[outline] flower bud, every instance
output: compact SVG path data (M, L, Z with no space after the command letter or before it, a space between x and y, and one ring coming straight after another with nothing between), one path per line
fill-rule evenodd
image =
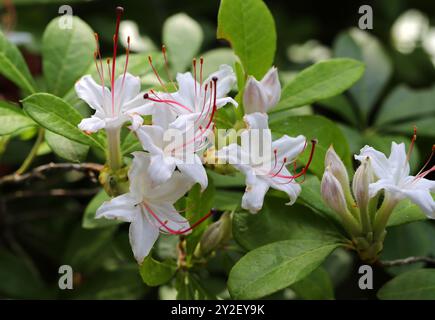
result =
M277 104L280 98L281 92L281 86L279 81L278 72L276 68L272 67L263 78L260 82L253 77L249 77L245 87L243 98L245 113L248 114L256 112L260 112L265 113L271 108Z
M211 224L202 235L201 239L199 244L195 250L195 256L200 257L208 254L214 250L220 245L226 242L231 238L232 234L232 227L230 213L226 211L220 218L219 220Z
M363 160L361 164L356 171L353 179L352 188L358 207L363 208L367 208L370 199L369 194L369 184L374 182L374 174L370 163L370 159L368 157Z
M326 167L322 180L321 185L321 194L323 199L328 206L341 215L346 215L348 210L342 186L336 177L332 173L330 167Z
M325 156L325 168L329 167L331 173L339 182L344 190L345 193L349 187L349 179L347 171L344 165L344 164L335 151L332 145L331 145L327 151L326 155Z

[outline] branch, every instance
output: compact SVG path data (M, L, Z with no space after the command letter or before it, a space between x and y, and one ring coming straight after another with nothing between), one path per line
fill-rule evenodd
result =
M72 190L64 189L37 190L29 190L19 191L3 196L2 200L6 201L16 199L34 197L43 197L47 196L58 197L88 197L93 196L100 191L100 188L94 188L92 189L70 189Z
M80 164L70 163L50 163L45 165L40 166L25 174L15 174L7 175L1 178L0 179L0 186L10 183L20 183L24 181L38 178L42 179L46 178L44 173L54 170L75 171L84 172L92 175L96 172L101 172L103 165L95 163L84 163Z
M421 262L427 262L425 263L435 264L435 259L428 257L422 257L424 256L419 257L415 257L411 256L403 259L400 259L388 261L380 261L381 266L388 267L400 266L405 265Z

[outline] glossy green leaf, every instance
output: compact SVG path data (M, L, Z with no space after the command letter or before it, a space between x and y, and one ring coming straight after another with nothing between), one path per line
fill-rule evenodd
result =
M147 256L139 267L140 274L142 278L143 282L150 286L157 286L162 285L168 282L175 275L177 268L175 261L171 262L172 261L166 261L162 262L155 260L150 255Z
M298 159L300 163L305 163L308 161L310 150L310 140L314 138L318 140L312 162L309 169L319 177L323 176L324 168L324 160L327 149L332 145L333 145L337 153L347 166L350 166L350 154L348 145L345 137L339 127L330 120L322 116L316 115L312 116L295 116L270 122L270 127L273 133L277 135L277 137L284 134L291 136L304 135L309 142L305 151Z
M285 206L286 200L274 197L267 197L262 209L259 213L254 215L247 212L235 212L233 219L233 236L238 243L248 251L273 242L285 240L315 240L329 242L337 242L345 239L336 227L328 220L312 212L306 207L296 203L292 206Z
M7 39L3 32L0 31L0 73L7 78L13 82L19 87L28 93L31 93L35 92L35 84L25 61L18 48Z
M323 267L319 267L306 277L292 285L291 289L296 292L297 296L302 299L307 300L334 300L334 290L332 282L328 272L327 273Z
M435 99L435 87L429 89L419 90L415 90L403 85L401 85L394 89L387 97L382 105L376 120L376 124L380 129L384 129L385 125L389 123L393 123L404 119L407 122L411 122L421 117L425 117L430 116L435 117L435 109L433 103ZM412 128L412 123L408 125Z
M21 130L32 126L36 125L34 121L24 114L21 108L11 103L4 101L0 101L0 124L1 122L0 131L0 135L8 135L16 133Z
M187 271L180 270L177 274L176 283L177 294L176 299L179 300L204 300L217 299L212 295L206 290L204 288L201 284L199 277L195 274Z
M274 19L266 5L262 0L222 0L219 7L217 38L229 41L235 53L240 59L247 75L251 75L258 79L262 77L272 65L274 59L276 47L276 33Z
M191 65L193 59L200 49L203 39L203 32L200 25L190 17L184 13L179 13L168 18L163 25L163 42L166 46L168 51L168 58L174 70L178 72L185 71L187 67Z
M301 72L294 78L283 88L280 101L277 106L270 111L275 112L292 108L303 106L314 102L332 97L341 93L352 86L362 75L364 71L364 66L361 62L351 59L332 59L314 64Z
M63 136L76 142L104 149L101 143L92 136L84 134L77 126L82 118L79 112L66 102L60 98L50 94L44 93L38 93L30 96L23 100L24 110L33 120L43 127L59 135Z
M377 295L379 299L386 300L435 300L435 269L422 269L418 270L414 270L401 274L388 282L378 291Z
M400 201L393 211L388 222L388 226L395 226L404 224L416 221L423 220L427 219L426 215L422 212L420 208L409 200L405 199Z
M95 42L94 32L87 24L78 17L74 16L72 22L72 28L63 28L59 22L62 17L54 18L48 25L43 35L42 42L43 69L44 77L46 81L48 91L58 96L64 96L74 85L77 80L86 73L94 58Z
M303 279L316 269L323 261L340 244L323 241L315 240L288 240L282 241L274 242L251 251L239 260L230 272L228 283L228 288L232 297L238 299L253 299L260 298L287 287Z
M82 220L82 227L86 229L103 228L116 225L122 222L118 220L111 220L103 218L97 219L95 217L97 209L106 201L108 201L111 199L104 190L102 190L96 194L89 203L86 208Z
M48 145L52 151L60 157L71 162L75 162L77 163L81 162L85 160L89 150L89 146L73 141L50 131L45 131L45 139Z
M342 95L338 95L324 100L318 101L318 105L322 108L326 109L333 112L337 114L350 123L355 126L358 126L358 119L357 114L354 109L354 108L346 96Z
M203 73L203 77L206 78L212 73L219 69L219 66L225 64L232 67L237 60L237 58L232 50L228 48L216 48L218 49L213 49L204 53L202 56L204 60Z
M356 102L362 115L364 120L366 120L372 108L378 99L389 79L392 73L392 65L380 42L374 37L367 32L354 28L348 32L340 34L334 44L334 55L337 57L347 57L356 59L362 61L365 65L365 71L363 76L350 90L351 95Z

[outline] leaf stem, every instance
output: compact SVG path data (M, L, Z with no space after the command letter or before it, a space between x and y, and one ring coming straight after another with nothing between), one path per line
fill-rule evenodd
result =
M38 135L36 140L31 150L20 167L15 173L16 175L20 175L24 173L28 169L35 158L36 158L38 149L43 141L45 132L45 129L41 128L40 128L38 132Z

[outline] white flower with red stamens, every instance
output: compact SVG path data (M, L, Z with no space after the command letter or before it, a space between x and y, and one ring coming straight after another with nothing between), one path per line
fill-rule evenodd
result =
M204 60L200 57L199 78L197 70L197 60L193 58L193 75L189 72L177 74L176 78L178 86L172 80L168 83L164 83L153 64L150 56L149 63L158 81L165 92L158 92L151 90L145 97L148 101L154 103L135 110L142 114L151 114L153 117L153 124L158 125L166 129L171 122L175 120L177 116L199 113L204 117L208 117L214 111L213 107L219 108L229 103L237 107L237 102L232 98L226 96L230 91L236 82L236 77L231 67L227 65L221 65L219 70L210 75L207 79L203 80L203 68ZM162 51L165 62L166 70L168 78L171 79L166 56L166 50L163 45ZM219 79L218 84L212 82L214 78ZM170 88L178 90L175 92L170 92ZM216 84L216 88L212 87Z
M430 173L435 171L435 165L428 169L426 168L430 163L432 157L435 151L435 147L432 148L431 156L424 166L417 175L411 177L410 172L409 160L416 137L415 133L409 150L406 154L404 143L398 144L392 142L391 152L388 158L382 153L369 146L362 148L359 155L355 155L355 158L361 162L368 157L370 160L374 173L379 180L369 185L369 193L370 197L374 197L383 188L391 201L399 201L405 198L408 198L422 209L429 218L435 218L435 202L432 197L431 193L435 192L435 182L424 178Z
M265 113L271 108L277 104L280 98L281 94L281 86L279 80L277 68L273 67L272 66L260 82L251 76L248 79L245 88L243 98L243 103L245 114L250 114L256 112L260 112Z
M120 19L123 9L119 6L117 10L116 31L113 39L114 44L112 61L107 60L108 85L110 85L110 90L106 85L105 74L98 43L98 36L96 35L97 48L95 54L95 62L101 84L100 85L95 82L91 75L84 75L75 85L75 90L79 98L85 101L96 113L89 118L83 119L79 125L80 129L86 132L95 132L101 129L115 129L120 128L126 121L131 121L134 128L136 128L142 124L143 120L141 116L133 109L137 108L147 103L140 92L141 83L139 78L127 73L129 52L129 46L126 52L127 56L123 74L115 80L116 61L118 42L118 36ZM129 37L127 42L130 43Z
M207 214L190 227L189 222L177 212L173 205L181 197L192 187L192 183L190 179L186 179L182 174L176 171L167 182L156 187L151 186L151 182L148 176L148 169L150 165L150 158L145 152L135 152L133 162L129 172L130 192L117 197L105 203L97 210L96 218L118 219L126 222L130 222L129 237L133 252L138 263L142 263L143 260L149 253L160 233L179 235L187 234L196 226L209 217L211 213Z
M207 187L208 181L206 173L201 160L201 158L196 154L208 146L208 138L213 128L213 117L217 108L217 88L218 79L215 76L210 83L210 87L213 91L209 98L211 107L209 111L190 113L181 115L174 121L165 128L157 125L147 126L141 126L136 132L138 137L142 144L143 148L151 154L151 163L149 167L149 177L155 185L166 182L172 175L176 167L182 173L189 177L194 181L200 184L203 190ZM144 96L148 99L148 93ZM166 107L157 105L154 107Z
M248 210L252 213L256 213L262 208L265 194L270 187L277 190L283 191L288 194L290 200L287 204L292 205L296 200L301 190L300 185L296 182L296 178L304 176L311 162L314 152L315 140L312 141L313 145L307 165L298 174L291 174L286 165L292 164L296 165L296 158L306 147L306 141L305 137L301 135L294 138L285 135L279 139L272 142L271 132L268 128L268 118L267 114L257 112L249 115L245 115L244 119L249 129L243 132L241 137L242 141L242 145L232 144L217 151L217 157L226 161L243 173L246 177L246 190L242 199L242 208ZM259 145L265 151L270 145L270 152L268 156L264 155L262 159L254 159L252 147L253 143ZM262 137L259 144L251 140L255 130L259 130ZM244 141L252 141L244 144Z

